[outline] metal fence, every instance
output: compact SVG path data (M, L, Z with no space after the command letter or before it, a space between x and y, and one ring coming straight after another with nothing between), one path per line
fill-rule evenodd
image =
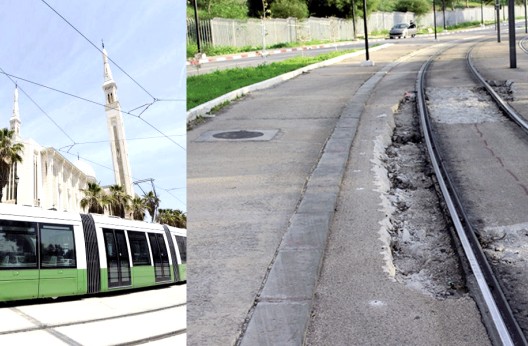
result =
M351 40L358 36L364 35L364 29L362 19L358 20L355 26L351 20L335 18L311 18L300 20L294 18L282 19L256 19L240 20L217 18L199 21L199 32L202 43L214 46L231 46L235 47L256 46L269 46L281 43L296 42L305 42L314 40L335 41ZM433 12L419 17L410 12L377 12L371 14L367 23L369 33L390 29L396 23L415 21L419 27L433 27ZM482 8L457 9L453 11L442 11L437 9L436 15L437 27L448 26L456 25L464 22L485 21L493 21L496 13L494 7L486 6ZM196 28L194 19L187 18L187 43L196 42ZM515 13L524 13L524 7L516 6ZM507 11L504 7L501 11L502 18L507 20Z
M198 31L196 27L196 23L194 19L187 18L187 44L196 43L197 41L197 33L199 36L201 41L205 44L212 44L212 39L211 20L198 20Z

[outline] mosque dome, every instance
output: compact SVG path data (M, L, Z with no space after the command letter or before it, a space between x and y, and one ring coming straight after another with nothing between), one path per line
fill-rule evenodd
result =
M96 176L95 171L92 166L88 163L82 160L79 159L74 162L74 164L75 166L84 173L87 177L87 178L91 178L95 180Z

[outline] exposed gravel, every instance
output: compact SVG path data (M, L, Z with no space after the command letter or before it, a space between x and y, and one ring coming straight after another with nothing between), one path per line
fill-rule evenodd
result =
M486 82L500 95L503 100L508 101L514 101L514 93L515 91L513 86L514 82L510 80L487 80Z
M387 148L381 160L386 169L390 182L390 189L386 197L392 206L393 213L390 217L390 245L394 269L394 279L412 288L439 299L462 296L467 292L463 273L453 245L449 226L444 216L432 178L433 174L428 162L419 127L418 119L415 110L414 94L407 94L395 118L395 126L391 145Z

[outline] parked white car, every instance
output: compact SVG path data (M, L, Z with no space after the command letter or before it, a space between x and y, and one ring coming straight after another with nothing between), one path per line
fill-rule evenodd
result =
M415 37L417 30L415 25L413 24L410 25L405 23L401 23L393 26L390 31L389 36L390 34L390 39L399 38Z

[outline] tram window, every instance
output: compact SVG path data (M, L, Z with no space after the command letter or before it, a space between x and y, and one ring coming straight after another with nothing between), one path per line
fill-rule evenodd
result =
M151 265L150 256L148 245L145 233L137 232L133 232L129 231L128 234L132 256L133 266L146 265Z
M180 256L182 263L186 263L186 244L187 242L186 237L180 236L175 236L178 247L180 254Z
M37 268L36 257L36 227L34 223L2 220L0 220L0 269L19 268Z
M74 241L73 226L51 225L41 225L40 234L41 264L42 268L53 268L57 267L66 268L75 268L76 266L75 246Z

